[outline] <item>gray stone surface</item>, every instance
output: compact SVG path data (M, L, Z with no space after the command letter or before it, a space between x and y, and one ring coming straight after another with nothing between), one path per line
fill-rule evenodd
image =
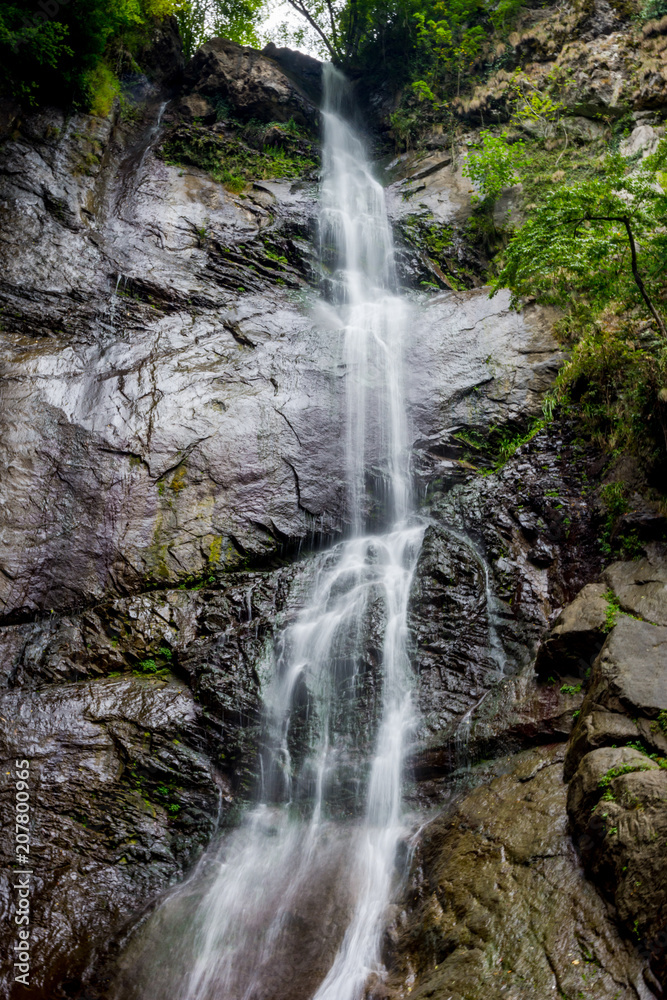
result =
M623 611L657 625L667 626L667 561L656 554L650 557L630 562L615 562L605 569L602 578L615 594Z
M55 685L37 692L11 691L0 696L0 740L3 772L13 772L15 759L30 759L31 854L34 876L31 881L31 989L38 995L51 995L48 987L64 975L75 976L89 957L92 945L107 940L111 928L120 926L191 866L213 834L219 808L228 809L231 799L231 783L214 765L201 726L201 709L194 703L191 691L175 678L129 676L63 687ZM11 874L14 858L14 837L1 839L0 912L7 927L16 903ZM13 830L13 786L4 781L0 804L3 830ZM0 995L6 998L11 977L9 947L1 957Z
M605 597L608 587L602 583L593 583L585 586L570 604L565 607L541 644L536 661L536 670L540 676L546 677L551 674L583 676L600 650L604 641L608 608L608 603Z
M649 1000L653 995L642 978L642 964L631 943L621 937L596 889L584 877L569 837L561 765L562 749L535 749L507 760L502 774L489 777L421 830L405 893L398 899L386 946L390 972L387 982L378 985L373 997L399 998L409 982L411 997L450 1000L544 1000L550 996L584 997L591 1000Z
M346 522L341 426L345 378L340 338L325 312L312 312L310 227L315 213L314 190L298 182L261 182L244 198L231 195L196 169L172 168L154 156L150 129L139 134L83 117L68 120L44 113L4 146L0 191L4 204L2 296L6 319L0 342L3 462L8 471L2 482L0 608L5 616L70 606L106 595L257 561L318 534L336 533ZM415 307L406 348L412 440L429 459L461 426L500 422L536 409L557 368L560 358L546 322L535 309L521 316L508 310L508 298L480 292L445 294ZM266 240L294 263L282 264L267 256ZM95 164L86 174L80 166L92 156Z
M591 678L589 697L596 703L616 711L625 711L632 716L637 714L655 719L661 711L667 711L667 629L627 617L621 617L606 642L595 665Z

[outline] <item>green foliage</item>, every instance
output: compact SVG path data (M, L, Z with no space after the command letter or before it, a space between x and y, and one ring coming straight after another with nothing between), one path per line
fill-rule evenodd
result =
M561 693L569 695L575 695L581 692L582 688L582 684L575 685L565 685L561 686L560 691Z
M214 179L236 193L242 192L250 179L285 177L299 177L311 171L316 165L316 159L309 145L294 132L294 124L271 123L261 127L265 131L280 131L285 145L263 145L259 150L244 142L244 136L256 142L256 126L251 123L236 136L220 136L198 125L177 127L167 138L161 149L161 154L167 162L177 165L192 165L207 171Z
M643 306L658 324L662 323L645 286L662 274L667 253L667 195L655 179L667 160L667 141L663 140L655 154L644 161L636 171L629 172L627 163L618 155L607 156L603 173L574 185L557 186L547 193L524 225L516 232L507 249L503 266L494 282L494 288L510 287L515 297L532 294L551 304L569 305L574 296L585 294L588 300L601 307L616 299Z
M417 25L417 35L418 45L430 66L428 84L424 81L419 81L432 92L439 87L456 84L456 93L460 93L461 74L471 67L479 53L486 36L485 28L478 22L483 6L478 0L448 0L434 5L433 17L422 11L416 11L413 16Z
M641 11L640 16L642 21L647 21L661 18L667 15L667 0L646 0L641 6Z
M620 520L629 510L629 504L626 498L626 486L618 481L601 486L600 495L605 514L602 542L603 552L607 555L611 555L613 539L618 527ZM613 596L607 600L617 600Z
M537 90L531 82L522 74L516 71L512 88L514 94L512 118L512 123L542 138L547 138L553 135L560 120L565 107L560 101L554 101L548 93Z
M0 9L0 88L18 98L35 104L41 100L85 103L91 98L97 113L101 113L113 100L116 84L110 69L99 69L104 54L113 39L121 37L126 41L133 35L142 34L148 22L175 12L180 5L180 0L70 0L67 4L54 0L45 0L40 9L31 9L20 3L4 4Z
M101 117L106 117L110 112L114 101L121 93L120 83L117 77L104 62L100 62L92 69L85 72L82 77L82 83L88 99L88 108L91 114Z
M175 12L186 58L190 58L198 48L207 40L214 37L225 37L240 44L261 47L258 29L265 8L265 0L188 0Z
M598 788L607 788L615 778L630 773L651 769L651 765L648 761L645 763L628 763L620 765L611 769L598 781Z
M607 604L605 612L605 618L604 631L609 632L615 627L620 611L620 605L617 597L611 590L607 590L604 595Z
M153 674L159 671L160 668L155 659L151 658L147 658L138 663L138 671L145 674Z
M658 716L658 726L666 736L667 734L667 711L661 711Z
M477 188L481 197L477 199L492 205L504 190L519 181L518 167L525 161L525 143L518 139L511 145L507 142L508 136L506 131L497 136L488 131L483 131L479 134L482 141L481 149L467 154L462 173L469 178Z
M663 184L667 145L664 140L653 155L636 165L613 153L593 160L570 146L561 151L563 170L554 172L554 157L535 141L522 176L527 221L514 233L504 253L493 288L510 287L515 303L524 295L559 306L565 313L557 325L562 338L571 345L570 357L557 377L553 400L577 416L583 431L596 445L615 453L632 450L652 474L659 475L667 456L667 409L663 402L667 380L667 342L664 319L667 294L667 197ZM636 557L642 549L636 534L629 533L615 540L616 549L628 557Z

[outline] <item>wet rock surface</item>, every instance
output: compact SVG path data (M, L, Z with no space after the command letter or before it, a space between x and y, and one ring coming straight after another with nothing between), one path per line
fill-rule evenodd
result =
M667 927L665 854L660 847L667 828L667 748L666 627L640 617L644 612L663 622L667 595L664 545L651 544L644 558L631 562L616 562L603 571L601 579L583 588L572 603L565 607L541 645L536 662L543 676L553 670L553 685L569 697L583 699L573 715L574 722L564 758L564 777L567 784L567 807L572 833L587 874L610 903L618 927L646 966L644 979L652 995L662 996L667 984Z
M396 904L397 916L388 934L386 947L390 974L384 996L400 996L404 982L410 985L410 996L478 1000L503 997L540 999L555 995L568 998L647 998L653 995L643 979L642 964L631 943L622 939L597 891L586 878L569 837L562 769L563 745L527 751L505 761L496 777L489 779L433 821L423 830L408 880L407 895Z
M234 804L253 792L260 727L260 663L272 653L272 639L284 612L294 568L265 573L231 575L220 588L164 591L111 602L75 615L50 615L47 620L0 629L6 688L0 696L2 762L5 770L13 768L15 759L29 758L32 813L31 861L38 873L31 892L34 973L32 996L47 996L64 977L76 993L78 979L92 960L166 888L190 869L219 827L232 821ZM0 803L5 831L9 831L14 803L6 786ZM6 873L0 886L0 904L7 917L14 902ZM2 840L3 866L11 872L13 841L9 835Z
M278 630L298 612L313 559L298 553L342 534L348 525L343 419L346 372L333 314L317 300L316 187L312 180L263 179L235 195L198 167L175 166L159 155L163 119L178 128L219 129L219 99L232 104L240 116L315 125L319 64L303 64L281 49L260 54L217 40L187 68L187 89L169 106L155 90L139 123L64 116L55 110L13 119L0 152L2 363L0 436L5 472L0 483L3 551L0 560L2 761L30 756L34 770L35 926L35 996L83 996L105 949L192 866L220 823L230 823L252 784L259 741L262 675ZM503 469L480 477L479 442L492 425L520 427L536 414L562 360L545 310L510 311L508 297L474 290L415 295L405 352L407 401L420 512L429 522L409 607L422 722L412 759L420 804L441 802L446 777L469 758L515 752L535 741L565 743L582 696L534 681L531 656L557 611L600 571L595 517L582 485L589 461L560 425L525 444ZM417 888L409 909L424 934L402 924L392 946L392 969L428 995L461 990L465 977L485 985L484 997L558 988L573 997L581 962L592 962L594 996L642 997L636 960L580 872L565 833L559 751L537 750L461 802L456 820L436 819L420 849L437 904ZM413 188L424 183L424 212L459 223L469 210L468 194L446 150L436 148L413 167ZM663 627L660 572L650 560L631 571L609 568L621 607ZM362 698L372 730L383 601L370 600ZM591 750L605 744L609 715L636 724L601 697L591 713ZM403 284L416 289L434 269L408 246L399 261ZM388 199L397 225L412 209L396 186ZM367 456L375 484L382 481L378 429ZM539 929L540 908L554 905L555 920ZM451 965L431 979L433 955ZM587 618L571 647L598 624ZM0 901L6 913L11 899L4 881ZM659 721L655 697L645 725ZM512 917L513 885L522 899ZM13 804L2 798L3 822ZM530 894L543 901L533 914Z
M173 677L147 678L131 676L30 691L4 692L0 698L2 761L5 771L20 759L30 759L30 862L33 872L30 895L32 975L29 996L47 997L62 978L75 981L90 958L91 945L107 940L111 928L119 928L161 890L188 870L213 835L219 811L228 811L232 798L231 782L217 766L202 720L202 713L187 687ZM15 907L12 872L14 866L14 788L5 784L0 802L3 829L0 907L8 927ZM9 948L3 953L3 997L13 979Z
M72 607L107 594L141 590L147 583L164 585L216 569L256 564L289 546L340 531L346 521L343 444L339 431L345 379L338 338L326 314L315 322L307 307L314 255L310 241L316 206L314 185L285 181L257 183L241 199L195 168L176 168L154 157L155 123L142 133L83 117L68 120L46 113L30 121L3 146L3 338L3 444L8 472L2 483L5 550L0 597L5 620L20 620L42 609ZM426 454L443 446L443 428L496 421L536 407L560 358L542 317L510 313L505 296L489 300L482 291L439 297L415 317L410 346L413 440Z

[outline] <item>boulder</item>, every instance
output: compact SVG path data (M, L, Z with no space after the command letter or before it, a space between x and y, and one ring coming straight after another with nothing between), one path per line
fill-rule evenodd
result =
M272 59L265 54L223 38L215 38L205 43L195 54L184 70L185 85L196 93L220 101L228 102L238 117L245 120L254 118L264 122L275 121L286 122L292 118L298 125L311 129L318 128L319 114L317 106L301 87Z
M538 676L546 678L551 674L583 676L603 646L609 604L604 596L609 587L601 583L593 583L584 586L574 600L564 608L539 648L535 665Z
M183 96L170 110L178 116L190 121L198 120L205 124L210 124L216 121L217 115L216 110L210 102L202 95L193 93Z
M300 86L314 103L319 107L322 100L322 62L303 52L285 47L278 47L271 42L262 49L262 54L279 65L285 74Z
M622 141L619 146L619 153L624 157L629 158L639 155L643 158L656 150L660 137L654 128L649 125L644 124L636 127L627 138Z
M654 625L623 616L610 634L593 669L586 705L589 701L602 706L612 711L625 712L632 717L639 715L649 719L656 719L660 713L667 710L667 627Z
M562 120L562 126L569 136L588 142L596 141L604 136L604 126L586 117L574 115L567 117Z
M601 1000L635 1000L652 996L641 983L642 962L630 942L622 938L596 888L586 880L572 850L568 831L560 747L533 749L503 762L501 774L478 775L481 783L425 825L410 843L411 866L385 941L386 980L370 995L375 998L404 996L407 981L411 998L522 1000L562 996Z
M571 780L582 758L592 750L635 742L640 739L640 732L636 723L623 714L597 710L580 715L568 746L564 770L566 780Z
M660 770L659 766L638 750L628 747L615 748L611 747L604 747L587 753L579 764L575 775L569 785L567 805L569 814L578 830L584 828L588 822L592 811L604 793L606 785L613 775L619 775L637 770Z
M656 558L644 558L637 561L612 563L604 572L602 578L614 592L623 611L657 625L667 626L667 560Z
M663 848L667 835L667 771L643 754L632 748L615 749L605 748L593 751L583 758L569 787L567 805L571 823L582 857L595 883L615 906L617 915L627 934L632 936L642 958L648 959L652 973L663 988L667 985L666 937L667 915L667 853Z

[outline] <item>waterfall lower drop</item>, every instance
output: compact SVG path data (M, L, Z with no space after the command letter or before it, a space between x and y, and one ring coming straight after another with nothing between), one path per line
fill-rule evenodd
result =
M381 974L380 948L386 910L391 898L398 844L407 831L402 811L403 754L415 722L412 673L407 650L408 594L425 527L409 513L409 458L401 384L401 341L406 331L406 305L396 292L392 239L381 187L371 175L362 142L342 114L348 95L346 80L331 66L324 67L324 172L321 207L322 280L341 332L346 369L348 484L353 535L317 559L311 594L298 616L280 637L266 693L259 802L204 866L204 872L181 888L157 913L142 945L141 997L186 1000L275 1000L286 997L320 1000L358 1000L370 975ZM368 535L367 478L371 436L375 463L374 480L383 482L386 532ZM146 958L154 949L161 958Z

